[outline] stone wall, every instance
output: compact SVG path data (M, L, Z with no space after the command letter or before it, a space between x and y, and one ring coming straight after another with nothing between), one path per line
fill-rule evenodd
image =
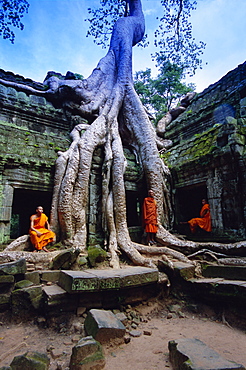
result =
M69 146L70 142L69 137L69 126L66 118L61 109L57 109L49 102L44 98L26 94L13 88L0 85L0 244L10 239L10 231L13 202L15 193L25 197L28 192L31 192L28 199L37 197L37 202L40 194L40 202L44 201L44 197L46 192L52 193L53 184L54 166L58 150L66 150ZM11 73L4 75L3 71L0 71L1 77L7 79L25 83L24 79ZM36 204L29 204L28 201L22 205L23 211L22 216L27 216L24 207L34 213ZM27 84L32 84L27 79ZM17 198L17 203L22 200ZM23 192L17 192L20 188ZM27 222L29 223L29 213Z
M167 126L165 138L173 141L174 146L162 156L170 167L173 175L173 189L176 214L176 226L182 221L199 215L195 211L196 207L193 203L199 201L197 212L201 205L201 198L207 197L211 207L213 231L221 234L225 233L245 239L246 233L246 148L245 144L246 140L246 62L229 73L216 83L212 85L196 96L187 110Z

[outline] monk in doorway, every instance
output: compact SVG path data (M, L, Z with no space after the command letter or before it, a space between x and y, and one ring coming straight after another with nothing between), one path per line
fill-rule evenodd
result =
M29 231L30 239L33 245L34 249L34 251L38 251L42 250L46 252L50 252L49 251L46 247L50 242L54 241L56 236L54 232L50 229L50 224L49 226L48 218L43 212L43 208L42 206L38 206L36 210L36 214L32 215L30 218L30 229Z
M143 223L144 229L147 235L147 244L150 245L156 244L155 237L155 235L158 229L157 222L157 209L156 202L154 198L154 194L153 190L149 190L148 193L148 197L144 198L143 209Z
M211 232L212 228L211 224L211 220L210 207L206 200L207 199L202 199L202 207L200 211L200 218L193 218L187 222L181 222L181 224L189 224L190 230L193 234L196 232L197 226L206 231L207 232Z

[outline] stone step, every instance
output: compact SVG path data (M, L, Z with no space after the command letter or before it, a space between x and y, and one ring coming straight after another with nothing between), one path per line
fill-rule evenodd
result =
M170 359L174 370L183 370L187 369L194 370L242 370L246 368L242 365L228 360L224 358L200 340L192 338L179 338L181 339L169 341L168 345L169 349Z
M242 266L224 265L203 265L202 271L202 275L205 277L218 277L230 280L241 280L246 281L246 266Z
M198 297L205 298L210 300L213 299L227 301L231 303L241 303L246 302L246 281L238 280L231 280L220 278L194 278L189 280L188 285L189 283L189 291L194 295Z
M159 275L158 270L153 268L135 266L114 270L113 269L107 270L99 270L93 269L80 271L62 270L59 277L58 285L64 289L67 293L95 292L109 290L117 290L127 288L153 284L157 284Z

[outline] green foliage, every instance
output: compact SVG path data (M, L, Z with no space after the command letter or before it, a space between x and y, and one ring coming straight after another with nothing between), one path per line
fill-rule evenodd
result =
M0 35L5 39L9 39L11 43L14 43L15 35L11 28L14 27L24 30L24 26L20 19L24 16L24 13L28 13L29 4L27 0L0 0Z
M185 85L182 81L184 74L182 67L172 64L168 61L166 62L159 56L158 63L159 73L156 78L151 78L151 69L147 68L146 71L142 71L136 72L134 79L134 86L143 104L155 117L156 123L168 111L175 105L177 105L181 97L189 92L194 90L194 84Z
M193 75L197 68L202 68L202 61L200 58L206 45L205 43L201 41L197 44L192 34L192 26L189 20L192 11L196 10L197 0L160 0L164 10L163 16L158 19L160 23L155 33L155 46L161 49L154 56L155 59L161 57L165 60L180 66L182 66L183 70L189 75Z
M202 68L202 63L201 56L206 45L204 42L200 41L197 44L192 34L192 26L189 20L192 11L196 10L197 0L159 0L163 8L163 15L156 18L156 29L154 32L154 44L157 49L156 53L152 56L154 60L158 60L159 56L165 62L169 61L171 63L182 67L184 72L189 75L193 75L197 68ZM88 8L90 18L86 19L90 24L86 37L92 36L96 44L100 45L105 49L108 45L108 41L112 32L113 26L119 17L128 16L127 4L130 0L100 0L101 7L96 9ZM139 45L144 47L148 45L146 34Z

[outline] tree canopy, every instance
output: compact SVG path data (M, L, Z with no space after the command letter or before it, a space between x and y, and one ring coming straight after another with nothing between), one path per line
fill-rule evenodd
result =
M22 30L24 29L24 25L21 20L25 13L28 13L29 4L27 0L0 0L0 34L3 39L9 39L11 43L14 43L15 37L14 31L12 30L13 26Z
M191 14L196 8L197 0L160 0L163 10L163 14L156 18L157 26L154 35L154 44L158 50L152 55L153 59L157 61L160 57L164 60L183 68L183 71L189 75L193 75L197 68L202 68L202 63L201 56L206 45L203 41L196 42L192 34L192 25L190 21ZM91 17L86 20L90 23L87 36L92 36L96 44L100 45L105 49L108 45L108 41L115 23L119 17L124 17L128 15L128 6L129 0L100 0L101 7L95 9L91 8L87 9ZM148 45L146 34L139 45L146 46Z
M168 61L164 62L161 57L158 58L159 64L159 72L156 78L151 78L151 70L149 67L144 71L139 71L135 73L134 80L134 87L144 105L154 117L156 122L162 118L166 112L178 104L181 97L194 90L195 86L192 84L187 85L182 81L183 77L183 68Z

